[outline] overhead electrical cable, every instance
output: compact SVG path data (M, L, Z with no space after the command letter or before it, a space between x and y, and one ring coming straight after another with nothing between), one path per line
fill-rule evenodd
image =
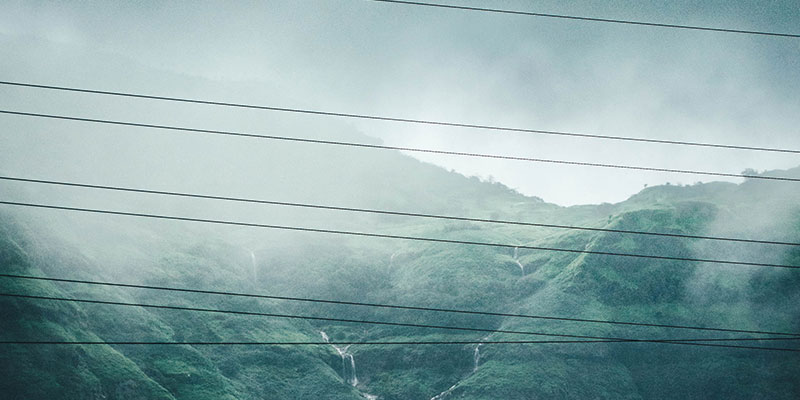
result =
M773 148L752 146L696 142L607 135L510 127L454 122L440 121L362 114L327 111L260 105L227 102L185 98L100 90L9 81L0 81L0 85L34 88L134 98L177 102L238 108L295 113L324 116L371 120L463 128L562 136L573 137L637 142L730 149L800 154L800 149Z
M115 186L90 184L60 181L4 176L0 175L0 180L94 189L150 194L180 197L270 205L364 213L461 221L512 225L601 232L684 238L777 245L800 246L799 242L791 242L738 238L642 231L576 226L518 221L487 219L419 213L347 207L268 200L198 194L181 192L131 188Z
M231 221L140 213L73 207L6 201L0 201L1 204L25 207L71 211L90 213L148 218L154 219L217 224L294 231L344 235L362 237L368 237L428 242L507 248L512 248L583 254L601 255L662 260L695 262L792 269L800 269L798 265L777 264L742 261L651 255L559 248L471 241L399 235L303 227Z
M360 324L390 326L475 332L529 335L536 336L558 337L576 339L588 339L604 341L637 342L703 346L712 342L759 341L787 341L800 340L800 337L741 338L659 339L640 339L596 336L510 330L424 324L384 321L362 320L287 314L214 309L141 303L132 303L112 301L16 294L6 293L0 293L0 297L20 298L36 300L43 300L121 306L213 313L244 316L266 317ZM725 345L715 344L716 347L727 347L740 348L738 345ZM771 349L765 346L758 349ZM742 348L754 348L749 345ZM792 351L800 351L799 348Z
M439 308L422 307L402 305L384 304L294 297L224 291L219 291L135 284L46 277L11 274L0 273L0 277L54 282L73 283L104 286L155 290L188 293L264 299L293 301L342 305L419 311L453 313L475 315L510 317L588 323L597 323L618 325L679 329L739 333L776 335L800 337L800 333L793 333L757 330L752 330L699 326L695 326L633 322L576 318L493 312Z
M74 121L143 128L239 137L318 144L385 150L416 152L455 156L495 159L591 167L609 168L655 172L740 178L766 180L800 182L800 178L706 171L652 167L551 159L524 157L443 150L381 145L364 143L350 142L259 134L243 132L183 127L112 120L87 118L52 114L33 113L9 110L0 110L0 114Z
M291 346L296 345L305 346L309 345L316 346L345 345L447 345L526 344L565 344L588 343L631 343L627 340L620 341L614 340L543 340L521 341L353 341L309 342L232 342L228 341L206 342L195 341L189 342L143 341L12 341L0 341L0 345L191 345L216 345L220 346L231 345L276 346ZM799 349L787 348L729 345L706 343L678 342L666 342L668 343L681 344L695 346L745 349L790 352L799 352Z
M434 3L415 1L391 0L366 0L369 1L402 5L417 6L483 12L549 18L583 21L654 27L729 33L756 35L795 38L800 38L800 34L785 33L764 31L722 28L651 22L628 20L603 18L579 16L514 10L466 6L453 4Z

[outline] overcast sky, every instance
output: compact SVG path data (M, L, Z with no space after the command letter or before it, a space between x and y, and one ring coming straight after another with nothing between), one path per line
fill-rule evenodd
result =
M800 149L800 39L630 26L384 4L361 0L233 2L46 2L4 0L0 6L0 33L6 54L15 54L0 61L1 80L32 81L36 83L206 98L215 94L172 92L169 85L142 84L142 79L129 76L120 64L128 61L160 71L231 88L224 100L333 111L586 133ZM657 145L352 120L339 122L391 145L555 159L738 173L747 168L762 170L800 166L798 155ZM564 205L622 201L646 185L719 180L711 177L434 156L418 157L464 174L497 180L523 193ZM800 33L800 4L796 1L670 1L651 4L641 1L494 1L457 3L561 14L795 33ZM104 56L82 61L104 71L101 79L75 69L78 63L65 63L59 49ZM10 102L9 88L0 88L7 98L2 107L30 111L22 104ZM40 43L29 51L18 43ZM148 123L146 114L135 119Z

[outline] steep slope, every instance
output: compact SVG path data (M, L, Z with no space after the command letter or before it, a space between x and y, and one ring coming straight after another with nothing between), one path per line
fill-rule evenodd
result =
M750 398L754 397L795 398L800 389L794 377L800 365L795 356L783 353L651 344L590 344L543 346L485 346L482 367L457 385L448 398L461 399L520 398ZM613 320L709 326L725 326L795 332L800 328L800 317L795 306L798 294L797 275L791 270L758 267L732 266L586 255L569 262L546 263L530 275L548 277L545 287L520 303L513 311L542 315L564 315ZM617 229L780 239L797 242L800 237L800 215L795 191L789 186L775 186L749 181L742 185L724 185L724 195L703 185L683 188L667 187L652 188L613 208L623 212L609 217L609 227ZM701 240L689 241L670 238L649 238L610 233L595 235L586 248L608 251L767 262L797 265L799 252L796 247L736 243L723 245ZM649 328L626 328L572 324L569 329L548 321L506 320L503 328L546 331L629 338L632 331L650 338L721 337L697 332ZM780 174L795 176L797 169ZM555 240L553 246L566 244ZM492 336L510 338L510 334Z
M12 399L50 398L171 399L236 399L305 397L310 398L325 394L328 398L345 399L361 398L353 389L340 385L333 354L326 348L245 347L226 349L217 346L59 345L4 345L0 390ZM202 313L3 297L3 340L203 342L208 341L314 341L314 331L307 324ZM81 256L80 249L59 245L56 238L48 237L46 247L33 244L48 235L27 238L25 225L4 217L1 242L3 273L43 276L53 275L92 279L103 275L103 267ZM158 304L238 310L268 306L262 303L217 298L166 296L162 293L77 285L56 284L3 278L3 292L63 298L82 298L142 304ZM227 284L238 281L244 266L216 260L207 252L198 254L199 249L189 249L184 252L176 251L156 265L140 265L144 273L152 278L142 283Z
M142 222L119 224L120 220L5 211L3 222L3 271L18 273L369 302L632 321L792 331L800 330L798 277L790 270L515 249L312 235L186 229L181 235L158 224ZM762 396L792 399L799 389L793 377L800 367L796 357L782 353L655 344L594 344L532 345L431 345L349 346L346 360L331 346L288 347L138 346L7 347L2 353L7 372L2 389L21 398L47 398L57 393L75 397L90 393L115 398L317 398L361 398L364 392L382 399L431 398L447 399L530 398L748 398ZM543 337L340 323L296 322L278 319L3 298L4 340L320 341L320 330L333 340L435 341L548 339ZM549 208L548 218L617 229L790 240L800 240L800 214L791 190L749 181L741 185L724 185L725 197L713 185L651 188L621 204L564 208L533 202L529 209L519 209L514 195L506 208L498 197L496 211L531 221ZM3 292L225 309L291 313L344 318L618 337L705 338L721 335L701 332L393 310L295 302L258 301L209 296L192 296L58 284L33 283L2 278ZM372 219L369 230L449 239L646 254L759 261L798 265L800 254L794 247L704 241L622 234L432 221ZM75 231L96 227L98 232L75 241ZM478 191L495 187L468 181ZM357 386L351 369L342 361L354 363ZM108 254L125 254L125 261Z

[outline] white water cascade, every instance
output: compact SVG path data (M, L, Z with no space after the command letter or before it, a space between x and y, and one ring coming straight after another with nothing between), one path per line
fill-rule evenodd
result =
M250 255L252 271L252 275L254 282L257 281L257 270L256 257L253 251L251 249L250 251Z
M453 385L445 391L431 398L430 400L439 400L443 399L451 393L456 387L460 382L457 382L457 383Z
M400 251L395 251L395 252L391 254L389 263L389 267L393 267L394 265L394 261L397 256L398 254L399 256Z
M473 369L468 376L473 374L477 372L479 367L480 355L480 349L483 343L479 343L475 348L473 352ZM460 381L450 387L445 391L431 398L430 400L441 400L449 396L452 391L459 385ZM490 336L487 336L480 340L483 341L487 340Z
M516 246L514 249L513 259L516 264L520 267L522 275L524 276L525 274L525 269L523 264L519 261L518 254L518 249Z
M349 346L342 347L332 344L330 345L335 349L342 359L342 375L346 382L352 386L357 386L358 380L356 373L355 363L353 355L348 352ZM324 331L320 331L321 336L326 343L330 343L330 339ZM350 369L347 368L349 363Z
M477 372L479 364L480 358L480 348L483 344L481 343L476 346L473 355L473 361L474 365L472 373Z
M335 349L342 359L342 376L349 385L356 387L359 382L356 373L356 369L354 357L348 350L350 346L341 347L334 344L330 345ZM361 395L368 400L377 400L379 396L361 392ZM321 336L326 343L330 343L330 338L324 331L320 331ZM350 368L348 369L348 364Z

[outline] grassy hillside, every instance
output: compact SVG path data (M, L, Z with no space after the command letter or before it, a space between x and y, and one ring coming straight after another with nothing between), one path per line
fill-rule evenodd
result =
M339 236L220 229L185 225L165 229L158 223L20 211L5 208L0 225L0 270L10 273L343 300L615 320L800 332L800 277L792 270L611 256ZM369 393L381 399L429 399L447 390L446 399L516 399L797 398L800 360L791 353L640 343L594 343L588 344L498 345L465 345L355 345L348 348L356 366L357 386L352 386L352 368L332 346L274 346L4 345L0 351L0 392L10 399L89 398L132 399L358 399ZM387 177L379 167L372 170L385 186L368 201L390 209L431 210L448 214L561 223L617 229L800 241L800 202L789 184L757 183L650 187L624 203L564 208L521 196L497 184L482 183L398 156L385 162L417 176L413 182ZM321 341L322 330L334 341L417 341L534 340L548 337L285 319L0 297L3 327L0 340L175 341ZM34 295L372 320L617 337L684 338L731 337L720 333L408 311L104 287L0 278L2 292ZM352 227L365 231L506 244L699 258L716 258L800 265L800 249L788 246L715 242L676 238L413 219L335 216L300 222Z

